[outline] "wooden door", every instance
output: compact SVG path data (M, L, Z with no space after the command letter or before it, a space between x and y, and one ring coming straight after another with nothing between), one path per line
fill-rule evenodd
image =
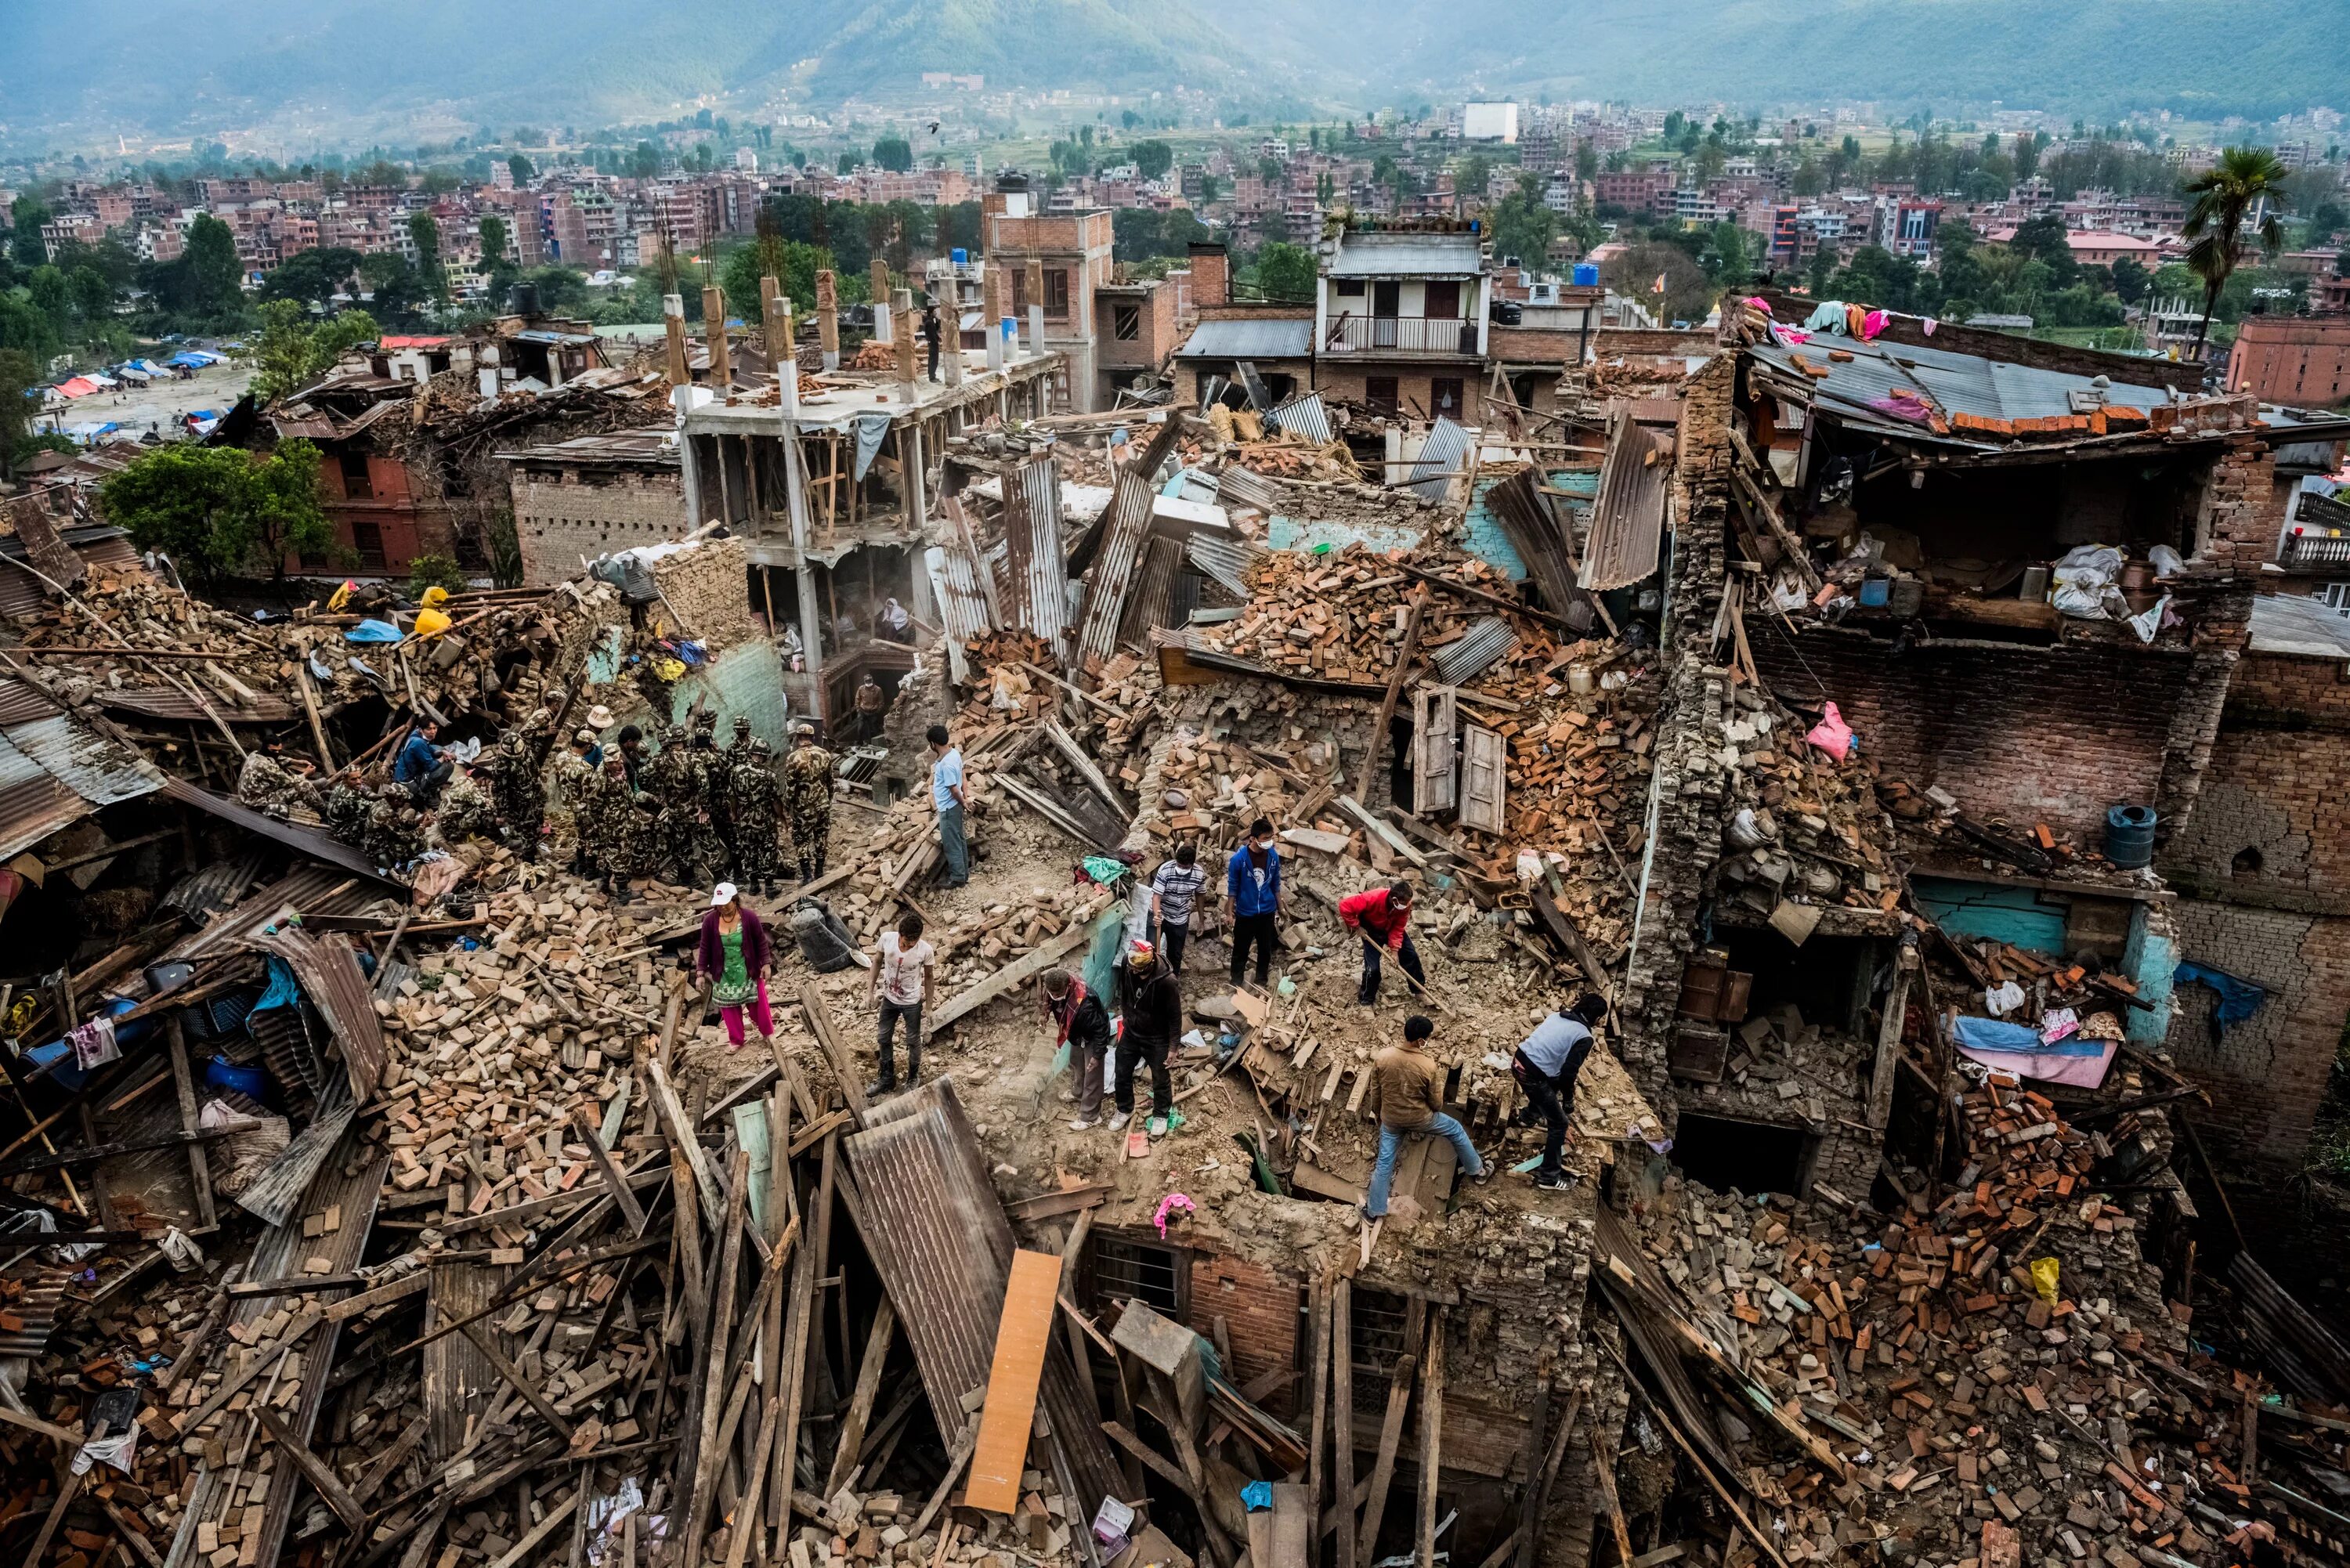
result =
M1503 833L1505 817L1505 745L1503 736L1491 729L1472 724L1466 726L1459 813L1461 825L1498 836Z
M1414 691L1414 815L1424 815L1453 809L1457 799L1455 765L1458 725L1457 687L1420 687Z

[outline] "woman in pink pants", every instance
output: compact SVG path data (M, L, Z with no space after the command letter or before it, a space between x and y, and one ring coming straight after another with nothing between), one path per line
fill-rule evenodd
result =
M772 1045L773 1024L766 978L773 969L774 956L764 925L755 911L740 904L737 888L730 882L717 884L702 923L697 954L697 971L718 1004L732 1050L739 1050L744 1043L743 1012L748 1004L753 1021L764 1041Z

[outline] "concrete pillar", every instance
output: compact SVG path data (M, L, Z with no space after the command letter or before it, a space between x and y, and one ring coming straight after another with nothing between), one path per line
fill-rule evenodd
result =
M1031 355L1045 354L1044 266L1040 260L1032 259L1025 264L1025 281Z
M899 428L909 520L915 538L910 548L910 611L916 617L935 625L940 624L922 556L928 528L926 459L921 421L916 417Z
M889 301L891 294L889 271L885 260L876 256L871 263L869 296L874 305L874 341L885 344L892 344L894 325L889 307Z
M668 377L673 388L690 384L691 379L685 347L686 339L681 295L664 295L663 302Z
M685 516L680 537L691 533L703 523L701 482L694 440L686 428L687 400L691 390L681 388L673 391L672 400L676 411L676 421L681 466L681 485Z
M962 385L963 367L961 358L960 329L961 303L959 287L951 263L933 263L926 279L940 316L941 348L941 372L943 384L951 388Z
M912 307L910 289L893 290L889 309L897 327L895 345L899 378L909 403L915 400L914 389L921 374L921 347L919 340L918 316Z
M732 385L731 351L725 323L725 302L723 289L712 285L702 289L705 337L710 360L709 387L722 398Z
M824 369L833 371L840 367L837 277L831 269L822 269L816 274L816 308Z
M778 280L771 274L761 279L764 345L772 374L776 374L780 385L782 368L795 359L794 335L790 300L781 294Z

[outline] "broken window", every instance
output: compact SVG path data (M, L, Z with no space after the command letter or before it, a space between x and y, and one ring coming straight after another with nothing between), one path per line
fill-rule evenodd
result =
M1112 328L1114 338L1131 342L1140 337L1140 306L1135 304L1120 303L1112 306Z
M1365 378L1365 401L1377 412L1394 417L1400 412L1399 379L1391 376Z
M1349 1315L1349 1353L1354 1386L1354 1403L1357 1410L1379 1410L1385 1407L1392 1369L1404 1352L1409 1325L1409 1303L1406 1297L1369 1289L1358 1283L1353 1290Z
M381 529L375 522L355 521L351 525L353 547L363 568L380 570L385 568L386 561Z
M355 500L373 499L373 493L368 455L363 452L346 452L338 455L344 498Z
M1048 317L1066 318L1070 313L1069 273L1065 269L1047 269L1045 273L1045 310Z
M1461 378L1432 378L1430 384L1430 410L1432 415L1449 417L1458 421L1462 413L1465 385Z
M1188 1314L1188 1271L1185 1253L1179 1249L1097 1233L1088 1242L1087 1270L1087 1295L1097 1312L1113 1302L1140 1300L1161 1314L1183 1322Z

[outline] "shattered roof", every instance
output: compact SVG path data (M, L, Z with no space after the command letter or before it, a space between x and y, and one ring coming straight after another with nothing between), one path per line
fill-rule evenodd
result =
M135 753L101 734L73 715L58 711L21 681L0 681L0 711L31 715L0 729L0 860L31 846L102 806L153 792L161 781Z
M590 434L536 447L499 451L494 455L504 461L642 465L678 468L681 461L675 441L667 439L671 432L664 427Z
M1815 394L1864 411L1899 390L1914 394L1922 386L1950 415L2009 421L2062 417L2074 413L2068 394L2093 387L2090 378L1920 346L1865 343L1849 337L1817 337L1792 349L1772 343L1757 343L1749 351L1759 360L1811 385ZM2152 410L2173 400L2166 388L2114 382L2105 389L2106 402ZM1906 426L1922 439L1934 439L1922 426ZM1814 369L1808 373L1794 362L1799 355ZM1849 360L1830 358L1831 353L1851 355Z
M1304 358L1311 353L1313 321L1301 317L1202 320L1175 354L1179 359Z

